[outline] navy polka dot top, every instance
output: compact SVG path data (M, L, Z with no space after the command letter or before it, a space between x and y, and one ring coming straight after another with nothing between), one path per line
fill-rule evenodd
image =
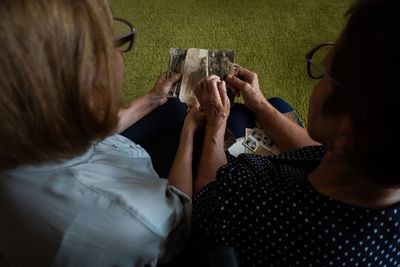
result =
M204 249L223 246L233 248L241 266L400 266L400 206L384 209L372 209L362 208L339 202L316 192L308 181L306 175L317 167L325 151L321 146L311 146L280 155L269 157L247 154L242 154L235 158L230 156L227 164L218 170L216 181L207 185L195 198L193 218L195 236Z

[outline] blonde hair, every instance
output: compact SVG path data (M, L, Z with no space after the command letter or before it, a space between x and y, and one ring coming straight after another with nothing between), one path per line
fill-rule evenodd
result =
M33 1L17 0L1 0L0 5L0 146L0 171L14 168L21 165L55 161L76 156L85 152L94 140L100 140L111 134L116 127L119 98L115 71L116 51L111 14L107 1L103 0L37 0Z

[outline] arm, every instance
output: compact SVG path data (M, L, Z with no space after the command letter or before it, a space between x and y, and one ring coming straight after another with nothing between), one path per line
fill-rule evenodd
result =
M169 183L179 189L191 198L192 198L192 165L193 145L193 141L195 132L203 126L205 122L204 116L200 113L199 109L199 105L196 99L192 108L186 116L183 128L181 134L179 146L172 166L169 173L168 177Z
M118 113L119 121L117 131L117 133L121 133L134 123L138 121L160 105L160 104L156 102L149 92L147 94L136 99L121 107Z
M215 180L217 171L220 167L227 163L226 156L224 150L224 137L226 126L226 122L229 115L230 103L226 91L225 82L220 81L219 77L213 75L196 83L195 91L196 95L199 99L201 108L205 114L207 122L204 143L194 187L194 194L198 193L201 189L209 183Z
M173 84L181 78L181 74L177 74L173 76L169 79L166 78L166 72L163 72L158 78L152 90L147 93L147 94L132 101L120 108L118 116L119 118L118 129L117 127L116 133L120 133L139 120L151 112L151 111L167 102L168 93L172 87Z
M306 129L303 128L289 119L277 110L267 101L258 110L254 112L258 120L262 125L266 134L275 142L278 148L282 153L290 151L299 148L312 145L317 145L320 144L310 138Z
M203 145L202 153L198 168L197 176L195 181L194 190L194 194L196 194L204 187L209 183L215 180L217 171L220 167L226 164L227 162L226 156L224 150L224 142L225 126L221 125L220 127L206 125L206 132Z
M248 108L256 115L257 119L262 125L266 134L273 140L281 152L286 152L306 146L320 144L310 138L306 130L290 120L273 107L265 98L259 88L259 84L257 74L246 69L240 68L235 73L237 77L231 76L227 76L227 81L233 88L236 94L242 93L246 107Z

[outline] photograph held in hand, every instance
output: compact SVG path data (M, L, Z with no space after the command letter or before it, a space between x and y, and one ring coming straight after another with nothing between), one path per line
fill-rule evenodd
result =
M194 96L194 87L197 82L203 78L213 74L219 76L223 81L228 74L233 75L235 66L234 61L234 50L215 49L210 50L195 48L189 48L188 50L176 48L170 48L170 56L167 77L171 77L177 73L182 73L182 77L181 81L176 83L173 88L169 93L170 97L178 97L182 103L192 104Z

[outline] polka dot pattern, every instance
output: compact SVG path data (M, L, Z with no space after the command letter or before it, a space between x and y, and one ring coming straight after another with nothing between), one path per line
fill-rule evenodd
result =
M195 236L205 249L215 246L233 247L241 266L400 266L400 207L393 207L389 209L366 209L339 202L320 194L314 190L305 176L316 167L325 152L322 147L313 146L276 156L269 157L247 154L242 154L237 158L229 157L228 164L219 169L216 181L206 186L195 198L193 218Z

